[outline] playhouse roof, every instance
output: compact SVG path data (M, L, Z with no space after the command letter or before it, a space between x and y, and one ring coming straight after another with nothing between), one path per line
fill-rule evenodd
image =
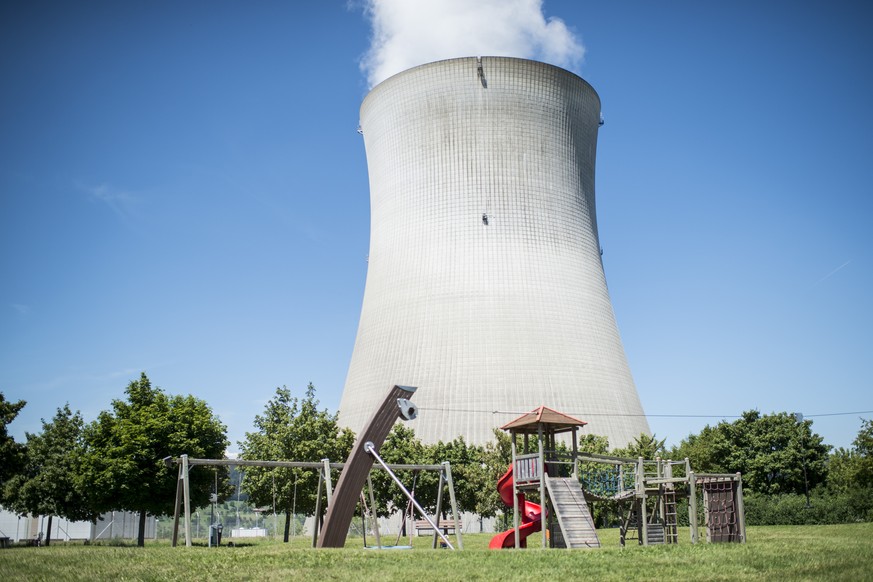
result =
M537 432L538 426L541 425L548 430L556 432L560 432L578 427L584 426L588 423L544 406L541 406L523 415L501 427L502 430L511 430L517 432Z

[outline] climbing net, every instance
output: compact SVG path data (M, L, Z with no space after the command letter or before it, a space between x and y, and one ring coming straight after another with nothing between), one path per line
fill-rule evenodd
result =
M737 482L729 480L709 480L702 483L706 497L706 521L711 542L726 542L737 541L739 534L736 503L737 489Z
M624 465L587 462L580 465L580 479L584 488L589 492L600 497L610 497L618 495L623 492L634 488L635 468L634 464Z

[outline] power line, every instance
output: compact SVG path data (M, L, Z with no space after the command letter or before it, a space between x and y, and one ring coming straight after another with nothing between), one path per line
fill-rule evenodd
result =
M843 412L831 413L825 413L813 414L805 415L805 417L815 417L838 416L860 414L873 414L873 411L868 410L866 411Z
M588 417L638 417L661 418L714 418L718 419L729 418L742 418L742 415L686 414L643 414L621 413L578 413L570 412L569 415L580 415ZM484 410L457 408L419 407L420 411L432 411L489 414L521 415L526 414L531 411L514 411ZM873 410L866 410L864 411L857 411L826 413L804 414L804 418L810 418L867 414L873 414Z

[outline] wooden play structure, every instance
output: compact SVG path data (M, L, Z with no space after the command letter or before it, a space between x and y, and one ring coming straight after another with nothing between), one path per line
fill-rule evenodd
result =
M588 423L542 406L501 427L510 433L512 448L512 464L496 486L506 504L513 507L513 528L494 536L490 544L491 549L526 547L529 535L540 532L542 547L565 548L593 548L601 546L595 528L591 504L599 502L616 507L620 515L621 545L635 539L641 545L678 543L677 503L687 498L691 543L699 542L698 504L701 494L706 542L746 542L741 474L695 474L687 461L632 459L578 452L577 430ZM570 434L570 449L558 446L557 435ZM530 491L538 493L540 505L527 500Z

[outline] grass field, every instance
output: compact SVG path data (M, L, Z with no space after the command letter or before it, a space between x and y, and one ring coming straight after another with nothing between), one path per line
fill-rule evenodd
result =
M373 580L560 580L575 578L598 580L776 580L780 582L791 580L873 580L873 523L829 526L749 527L748 544L689 544L687 531L681 531L679 545L619 548L617 530L599 531L604 547L597 550L554 550L488 551L489 534L464 535L465 551L430 550L430 538L417 538L411 550L380 551L363 549L360 537L351 539L345 549L315 550L308 547L309 539L300 537L287 544L265 540L235 547L208 548L204 546L171 548L166 540L147 542L146 548L55 543L50 548L17 547L0 551L0 580L342 580L350 582Z

